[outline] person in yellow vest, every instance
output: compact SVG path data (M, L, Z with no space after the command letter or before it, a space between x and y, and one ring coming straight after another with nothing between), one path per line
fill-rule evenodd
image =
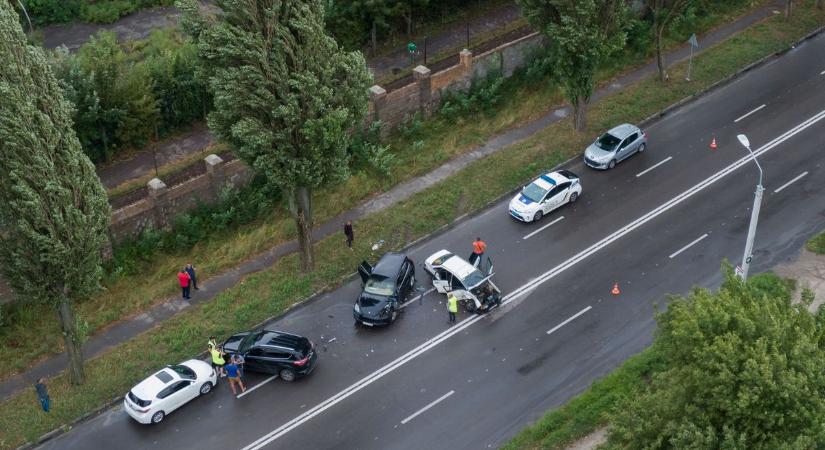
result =
M213 368L215 371L217 376L224 377L226 376L224 370L225 361L223 357L224 353L222 348L220 347L215 348L210 346L209 351L211 355Z
M456 297L455 297L453 293L448 293L447 305L449 316L449 323L452 324L456 322L456 314L458 311L458 301Z

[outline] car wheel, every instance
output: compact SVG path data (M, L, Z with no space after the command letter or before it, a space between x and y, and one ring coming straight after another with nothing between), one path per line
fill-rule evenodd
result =
M573 203L577 200L578 194L577 192L573 192L570 196L568 201L569 203Z
M639 152L637 153L643 153L646 148L646 144L642 143L639 147L637 151Z
M199 391L202 396L211 392L213 386L211 382L206 382L201 386Z
M607 168L609 169L613 169L616 165L616 160L614 159L615 160L611 160Z
M280 370L279 375L281 379L287 382L292 382L296 379L296 375L294 371L290 369L285 368Z
M543 215L542 211L537 211L539 212L536 212L533 218L533 221L536 222L540 221L542 219Z
M163 411L159 411L152 415L151 422L154 424L156 424L161 423L165 416L165 414Z

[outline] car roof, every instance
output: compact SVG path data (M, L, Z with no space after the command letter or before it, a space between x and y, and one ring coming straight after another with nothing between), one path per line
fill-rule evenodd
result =
M254 345L260 346L271 346L292 349L298 348L305 338L293 334L272 330L264 330L254 343Z
M388 252L382 256L373 269L372 274L375 275L387 278L392 278L397 275L401 266L406 258L404 254L391 252Z
M639 130L637 126L630 124L626 123L617 126L609 130L608 133L614 136L619 139L623 139L635 132Z
M143 380L131 390L137 397L143 400L150 400L155 398L160 391L170 384L180 379L179 375L169 368L164 368Z
M467 261L456 255L453 256L444 261L442 265L444 268L460 279L464 279L474 271L477 270L474 266Z

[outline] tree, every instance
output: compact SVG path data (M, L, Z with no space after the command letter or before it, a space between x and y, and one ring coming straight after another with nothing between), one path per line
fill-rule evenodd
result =
M219 0L214 3L222 10L217 16L201 10L194 0L184 0L178 4L184 12L184 25L198 45L200 58L214 97L214 108L208 117L209 127L218 138L230 144L237 155L281 190L289 201L289 209L297 225L301 268L305 272L313 269L313 255L311 242L313 189L342 181L349 176L349 155L347 150L351 140L350 131L360 128L367 111L367 91L370 79L363 56L358 52L343 52L324 29L322 4L320 0L285 1L273 0Z
M791 0L786 0L785 3L785 8L784 17L786 20L790 20L792 12L793 5L793 1Z
M574 111L574 127L578 130L584 130L586 123L586 108L593 91L595 71L609 56L622 48L626 39L623 26L627 16L627 6L624 0L518 0L525 18L547 37L553 61L553 75L562 86L564 92Z
M83 153L72 127L70 106L66 100L41 48L27 44L16 14L7 2L0 2L0 90L0 150L3 156L0 160L0 246L0 270L18 295L26 299L51 304L56 310L68 355L71 381L77 385L84 381L81 341L71 304L99 289L101 249L105 240L110 210L106 195L90 161Z
M662 42L665 29L669 24L673 18L684 11L690 0L646 0L646 4L652 15L653 22L652 27L654 35L654 41L657 65L661 81L667 81L669 77L667 70L667 65L662 47Z
M656 315L659 328L652 348L665 362L663 371L654 375L652 382L644 392L631 398L612 422L610 441L618 447L632 449L693 448L718 448L760 450L821 448L825 442L825 349L825 312L821 307L815 316L807 311L813 296L805 295L802 304L793 304L786 283L771 273L752 277L745 285L726 264L724 285L715 293L696 288L687 298L673 298L666 312Z

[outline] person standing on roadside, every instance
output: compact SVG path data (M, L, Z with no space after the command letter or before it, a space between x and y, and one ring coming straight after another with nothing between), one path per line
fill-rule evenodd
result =
M239 375L239 369L234 360L230 360L230 363L225 366L226 376L229 382L233 395L237 395L237 391L235 386L237 383L240 387L242 394L246 389Z
M185 270L189 276L191 281L191 285L194 289L195 290L199 290L199 289L197 285L195 269L192 264L193 263L188 263L185 268Z
M180 272L178 274L178 278L180 286L182 290L182 295L183 299L190 299L190 290L189 288L191 279L189 275L186 271L185 268L181 268Z
M38 399L44 412L48 413L50 408L50 399L44 378L40 378L35 385L35 389L38 397Z
M458 311L458 301L452 292L448 294L447 305L448 312L449 316L449 324L454 324L456 321L456 315Z
M480 268L483 263L483 256L487 246L485 242L478 236L473 243L473 252L470 259L470 263L476 267ZM478 262L478 264L475 263Z
M352 222L348 220L344 226L344 233L346 237L347 246L352 250L352 243L354 240L354 233L353 231Z
M211 352L213 349L217 349L218 345L215 336L210 336L209 339L208 343L209 351Z
M245 361L244 357L240 354L235 354L232 358L235 364L238 368L239 374L240 379L243 381L244 377L244 365Z
M210 348L209 351L212 359L212 363L213 369L216 373L217 376L224 377L226 376L224 369L225 361L223 357L224 353L222 347L217 347L215 348Z

